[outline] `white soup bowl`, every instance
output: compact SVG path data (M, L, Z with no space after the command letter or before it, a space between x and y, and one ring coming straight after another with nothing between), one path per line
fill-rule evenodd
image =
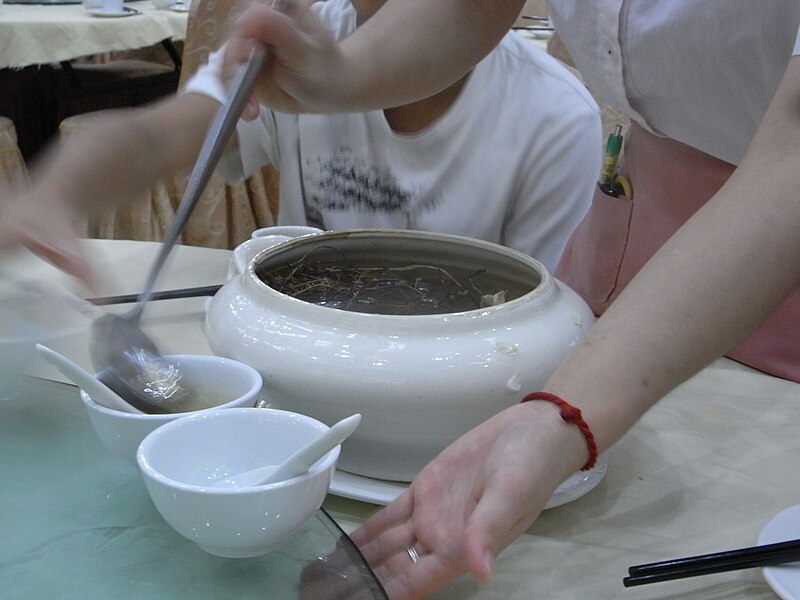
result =
M137 458L149 494L159 512L171 527L210 554L232 558L257 556L272 551L307 521L321 505L329 489L340 448L336 447L321 458L305 474L286 480L264 485L248 487L213 486L214 482L257 467L278 464L303 445L322 434L329 427L310 417L286 411L261 408L240 408L206 412L182 418L163 425L148 435L139 447Z
M216 356L194 355L170 355L168 359L178 364L182 374L191 389L204 393L210 392L220 400L213 406L196 411L161 414L134 414L107 408L97 403L82 389L80 394L95 432L108 450L135 466L137 449L144 438L155 429L173 420L200 412L254 405L263 384L262 377L255 369L239 361Z

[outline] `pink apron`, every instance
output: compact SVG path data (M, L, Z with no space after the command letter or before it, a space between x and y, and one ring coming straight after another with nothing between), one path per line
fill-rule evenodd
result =
M554 275L578 292L598 315L602 313L660 246L723 185L736 167L673 140L655 136L633 123L626 136L625 151L620 162L620 173L630 180L633 190L634 200L608 196L597 190L590 210L571 238ZM759 328L726 355L731 358L762 371L800 383L800 287L798 287Z

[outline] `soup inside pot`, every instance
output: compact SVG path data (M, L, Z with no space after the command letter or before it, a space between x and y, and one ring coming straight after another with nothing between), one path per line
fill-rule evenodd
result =
M327 307L355 312L390 315L423 315L455 313L483 308L515 299L535 289L542 281L541 266L524 255L497 245L449 235L399 231L395 232L334 232L306 237L290 242L261 258L255 266L256 277L273 289L300 300Z

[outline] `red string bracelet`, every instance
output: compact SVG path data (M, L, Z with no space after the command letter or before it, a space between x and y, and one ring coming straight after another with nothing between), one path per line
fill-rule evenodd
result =
M588 425L583 418L580 409L573 406L554 394L546 392L534 392L524 397L521 402L522 403L534 400L542 400L550 402L558 406L560 410L560 415L562 419L568 423L576 425L580 430L585 439L589 453L589 457L587 461L581 469L583 471L589 470L595 465L598 455L597 447L592 433Z

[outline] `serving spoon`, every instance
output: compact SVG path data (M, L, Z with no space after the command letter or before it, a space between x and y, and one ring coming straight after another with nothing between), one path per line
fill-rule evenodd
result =
M354 432L361 420L361 414L355 414L338 422L327 430L321 435L299 449L278 465L269 465L257 468L232 476L214 481L211 487L249 487L262 485L290 479L303 474L324 455L340 444Z
M177 241L231 137L245 104L253 91L257 77L270 58L270 49L255 48L236 79L227 102L219 108L207 132L178 208L150 270L144 286L133 309L125 315L107 313L93 321L90 346L92 362L96 370L104 372L104 383L129 403L150 408L155 412L171 412L169 406L181 404L191 396L192 392L183 380L178 365L165 359L151 339L141 330L139 322L143 311L152 294L155 282L166 260Z
M142 411L128 403L93 375L63 355L41 344L36 344L35 349L46 361L54 366L80 388L86 392L95 402L107 408L134 414L144 414Z

